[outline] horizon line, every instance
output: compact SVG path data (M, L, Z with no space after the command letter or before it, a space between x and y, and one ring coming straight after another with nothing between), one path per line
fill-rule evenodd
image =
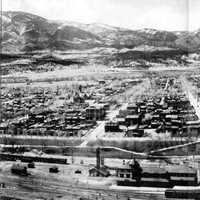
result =
M82 24L87 25L96 24L108 26L115 28L119 28L124 29L136 31L139 30L145 30L145 29L161 31L172 32L194 32L200 29L198 28L199 29L187 30L173 30L159 29L151 27L136 28L135 29L133 28L122 26L115 26L108 24L107 24L100 22L95 21L90 23L86 23L78 21L71 20L59 19L52 19L45 17L44 17L41 15L36 14L34 13L18 10L3 10L2 8L2 13L5 12L16 12L28 14L35 15L35 16L43 18L47 20L53 21L57 21L57 22L59 21L64 23L65 22L79 23Z

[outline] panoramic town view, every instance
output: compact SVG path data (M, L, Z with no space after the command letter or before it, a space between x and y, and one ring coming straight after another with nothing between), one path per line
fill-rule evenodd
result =
M170 0L165 2L161 0L124 0L74 0L60 0L60 2L43 0L34 3L27 0L1 0L1 20L0 101L0 200L151 200L200 199L200 28L200 23L195 21L195 17L199 17L200 2L196 0ZM187 12L193 12L190 17L191 23L185 21ZM141 9L153 11L138 14ZM188 10L189 3L193 11Z

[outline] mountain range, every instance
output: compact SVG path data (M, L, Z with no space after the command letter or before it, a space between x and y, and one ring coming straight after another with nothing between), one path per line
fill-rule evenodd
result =
M132 30L124 28L110 26L108 25L95 23L89 24L85 24L67 21L57 21L49 20L39 16L28 13L15 11L7 11L2 13L1 20L3 30L2 35L2 48L3 52L29 52L41 50L57 50L61 51L74 50L82 50L102 47L106 47L118 49L137 49L148 50L148 47L170 49L175 49L190 52L198 52L200 49L200 30L192 32L182 31L174 31L174 32L151 29Z

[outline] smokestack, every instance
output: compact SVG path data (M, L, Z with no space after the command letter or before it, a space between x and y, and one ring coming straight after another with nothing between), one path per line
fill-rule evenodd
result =
M96 168L99 169L100 169L101 161L100 154L100 150L99 146L96 150Z
M101 166L104 166L104 157L102 155L100 158L101 162Z

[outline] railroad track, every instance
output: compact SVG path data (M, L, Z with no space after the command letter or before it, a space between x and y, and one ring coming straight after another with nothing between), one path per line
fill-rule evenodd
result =
M90 186L86 184L59 180L55 178L49 177L42 177L34 176L26 177L22 177L6 174L8 175L0 175L0 179L6 183L6 185L10 185L15 189L4 190L0 190L0 196L4 195L11 196L15 193L15 197L20 197L23 193L22 197L26 196L29 199L34 199L39 196L45 198L54 197L66 197L66 200L78 200L82 197L87 198L93 200L97 199L108 200L126 200L129 198L145 200L153 199L160 200L164 199L164 195L152 194L142 194L141 192L120 190L118 191L112 189L108 189L108 187L104 186L98 188L94 186ZM32 198L30 195L31 192L34 198Z

